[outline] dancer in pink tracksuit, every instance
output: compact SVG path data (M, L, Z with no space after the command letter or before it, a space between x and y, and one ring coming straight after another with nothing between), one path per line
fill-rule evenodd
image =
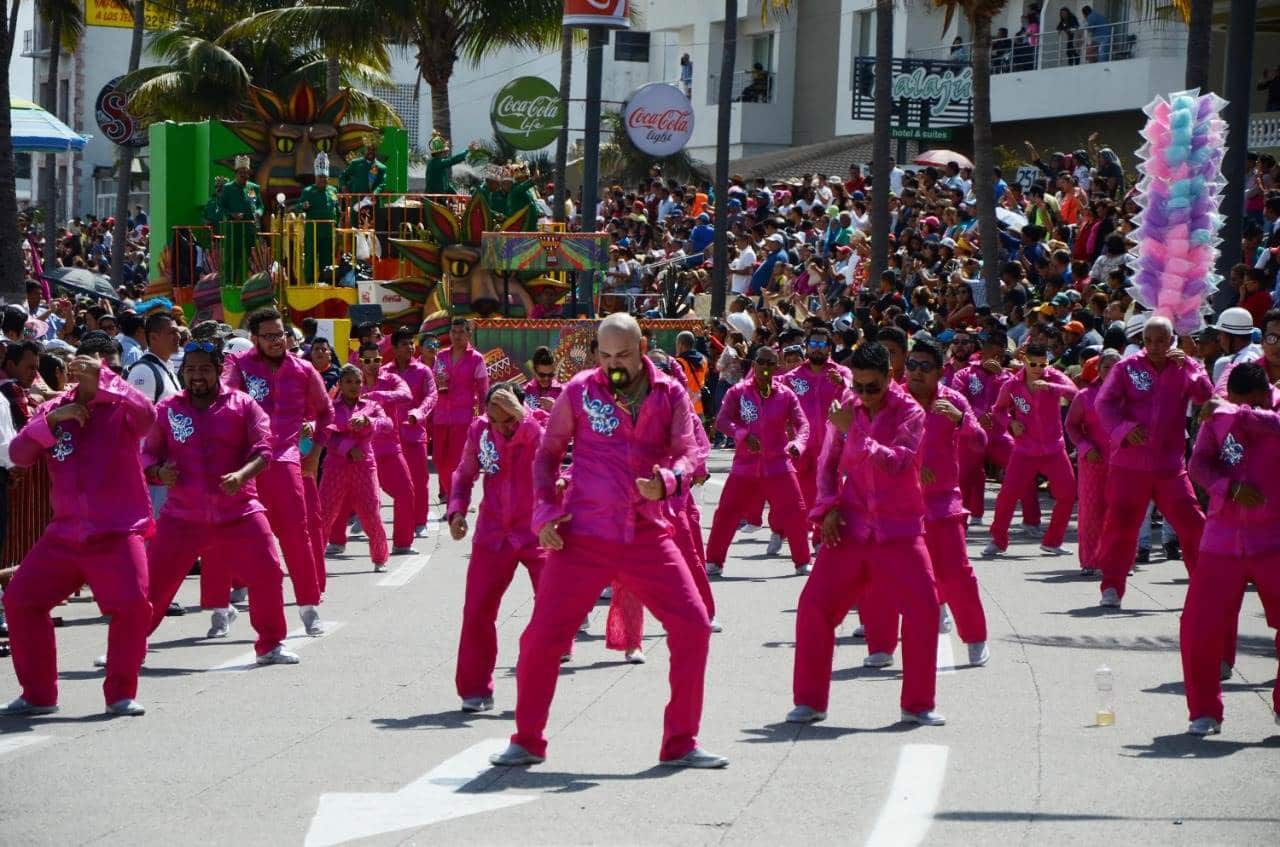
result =
M997 426L1010 432L1014 446L997 500L991 528L991 541L983 551L984 559L1002 555L1009 545L1009 529L1016 500L1035 482L1038 473L1047 477L1055 503L1049 527L1039 549L1052 555L1066 555L1062 545L1075 501L1076 483L1063 438L1062 403L1073 400L1078 390L1068 377L1048 365L1048 351L1043 345L1029 344L1024 349L1024 369L1003 385L993 413Z
M925 540L941 600L950 608L961 640L968 646L969 665L982 666L988 662L987 627L976 576L968 558L965 541L967 515L960 496L958 455L967 450L980 451L985 436L962 395L940 383L944 357L941 348L929 341L915 342L906 363L908 392L927 413L922 447L921 483L925 506ZM874 667L888 665L879 657L890 658L897 641L898 615L890 605L872 597L860 611L870 655L866 664Z
M450 348L436 354L434 369L438 397L433 416L433 454L437 472L440 501L447 502L453 473L458 464L470 425L484 405L489 386L487 370L483 356L471 346L471 325L465 318L454 318L449 329Z
M521 638L517 674L516 731L507 750L491 758L492 764L506 766L543 762L547 748L544 734L560 662L581 623L605 586L616 580L634 592L666 629L670 654L671 699L665 711L660 763L680 767L724 767L728 761L697 746L710 624L703 601L674 540L661 502L686 490L703 455L692 432L692 416L687 390L660 373L643 354L640 327L630 315L616 313L603 320L598 331L598 367L576 375L558 398L534 462L535 511L532 525L539 530L539 545L550 551L535 600L531 621ZM572 442L574 480L562 505L557 490L560 463Z
M361 396L364 378L358 366L346 365L342 368L329 436L330 442L325 458L320 490L322 507L321 528L330 540L343 528L350 514L356 513L367 536L375 572L384 571L388 556L387 539L380 515L379 487L373 441L378 435L394 430L394 424L376 401ZM334 543L328 551L338 555L344 550Z
M282 647L287 634L283 602L282 573L265 510L256 495L254 480L268 465L271 455L271 428L266 413L247 394L220 387L222 356L214 342L196 341L185 346L182 373L186 390L157 404L157 419L143 446L143 461L149 481L169 487L148 551L153 632L160 625L194 558L201 557L204 568L226 568L250 589L250 619L259 636L255 646L258 664L297 664L298 656ZM223 635L236 611L229 605L214 612Z
M1104 381L1095 402L1100 421L1110 436L1109 472L1125 484L1111 486L1099 555L1103 572L1101 606L1120 607L1147 504L1153 499L1180 539L1188 572L1194 571L1205 521L1185 469L1186 413L1188 403L1203 404L1212 394L1212 385L1202 366L1173 347L1173 329L1168 319L1156 317L1147 321L1143 330L1144 349L1120 360Z
M254 349L226 357L221 377L225 388L247 392L270 417L272 430L272 459L267 469L255 479L258 498L267 509L267 517L280 545L307 635L318 636L324 632L317 607L321 601L320 578L325 564L315 556L316 545L310 535L307 521L298 514L307 502L301 472L299 442L309 421L315 447L324 447L334 412L320 376L309 363L287 352L282 315L272 307L252 313L247 321L255 345ZM223 579L202 579L202 604L221 609L230 588L229 574Z
M97 357L119 352L119 344L100 333L83 343L67 369L72 390L42 405L8 446L14 467L30 467L45 460L51 477L53 517L45 531L25 557L2 597L10 633L14 671L23 693L0 711L4 715L47 714L58 711L57 662L54 628L49 612L87 582L103 614L110 616L104 693L109 713L140 716L145 711L136 699L138 675L146 650L146 637L152 617L144 540L153 527L150 499L137 447L156 417L151 401L105 367ZM100 500L109 494L109 508Z
M793 682L794 709L786 716L789 722L808 723L825 719L828 705L836 627L868 591L903 615L903 685L900 704L902 720L929 725L942 725L946 719L934 710L939 609L936 585L924 536L925 505L921 487L921 449L926 413L901 387L891 381L888 351L874 341L855 348L850 359L853 392L857 395L831 414L832 423L843 435L829 439L819 463L818 498L811 515L822 523L823 544L817 564L800 597L796 625L796 649Z
M1254 362L1237 364L1228 378L1228 403L1213 399L1211 413L1199 429L1190 464L1190 476L1210 494L1209 512L1181 618L1181 653L1191 733L1198 735L1218 734L1224 715L1219 671L1222 656L1234 653L1236 624L1247 583L1253 581L1271 627L1280 629L1280 522L1275 521L1275 503L1280 502L1280 416L1273 410L1274 390L1262 365ZM1273 688L1272 708L1280 725L1280 678Z
M762 493L788 541L796 574L807 574L811 567L805 504L793 463L802 456L809 434L809 425L796 395L774 376L779 360L775 350L762 347L756 351L750 379L745 379L728 390L722 401L716 424L719 431L734 439L736 446L733 464L718 505L707 546L707 570L711 576L723 572L729 546L741 520L752 512Z
M399 376L382 368L382 358L374 344L361 344L359 365L363 379L362 396L377 403L394 424L390 429L375 431L372 444L381 491L392 499L393 511L392 556L417 553L412 546L417 520L414 484L400 444L399 425L413 403L413 396L407 384ZM345 545L345 524L340 523L335 529L331 542Z
M430 494L426 427L438 398L432 369L414 357L414 331L402 327L391 334L393 360L383 365L383 372L392 374L403 380L410 389L412 400L409 404L397 408L395 413L400 445L411 478L413 489L413 519L416 536L425 530L429 515Z
M1003 331L991 330L983 340L980 360L957 370L948 385L966 397L974 414L987 436L983 453L966 450L961 454L961 488L964 504L970 515L970 522L975 525L981 524L985 510L986 465L991 464L1003 470L1007 466L1013 444L1008 432L996 426L992 410L1002 387L1014 375L1005 369L1007 338ZM1036 487L1033 480L1021 502L1024 525L1038 532L1041 516Z
M1098 361L1096 378L1078 392L1071 404L1063 428L1076 449L1078 490L1078 558L1081 569L1088 574L1100 573L1099 549L1106 510L1108 473L1107 466L1110 444L1108 433L1101 423L1096 410L1096 397L1106 376L1121 357L1118 351L1109 349L1102 353Z
M493 675L498 649L496 621L501 601L520 563L526 567L535 594L546 557L531 526L533 512L532 477L534 455L544 430L538 415L525 408L519 387L501 382L489 391L486 414L473 421L451 488L447 517L453 540L465 539L472 489L477 476L483 477L484 496L480 503L468 569L455 681L463 712L487 711L493 708Z
M549 414L555 401L563 391L563 386L555 377L556 372L554 358L550 350L544 346L536 349L531 358L531 365L533 378L522 386L525 404L531 409L539 409Z

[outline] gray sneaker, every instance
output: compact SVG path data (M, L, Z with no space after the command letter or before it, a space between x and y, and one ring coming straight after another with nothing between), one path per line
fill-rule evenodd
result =
M684 756L677 759L660 760L659 764L664 766L671 767L703 769L716 769L726 767L729 763L727 758L711 753L700 748L696 748Z
M939 632L942 634L950 634L953 629L953 622L946 604L940 605L939 622Z
M260 665L283 664L299 664L300 658L297 654L287 650L280 644L267 653L256 656L256 663Z
M235 608L229 606L228 608L216 610L211 615L211 625L206 637L211 639L216 638L222 638L228 635L230 627L238 617L238 613Z
M1220 660L1220 681L1226 681L1232 678L1233 672L1233 667L1224 660Z
M1202 717L1191 721L1187 730L1188 734L1198 736L1204 736L1220 734L1221 730L1221 723L1211 717Z
M777 533L772 533L768 542L766 549L767 556L776 556L781 551L783 544L783 537Z
M134 699L122 699L108 705L106 711L111 714L119 716L140 716L144 715L146 711L144 707Z
M990 655L987 644L984 640L983 642L977 642L967 645L968 653L969 665L975 667L981 667L986 665L989 661Z
M806 724L819 722L826 719L828 713L818 711L808 706L800 705L792 709L785 718L786 722L793 723Z
M901 721L904 722L928 726L940 726L945 725L946 721L945 717L939 713L933 710L929 710L918 712L911 712L906 710L902 710L901 715Z
M494 702L492 697L487 697L482 696L462 699L461 710L466 713L478 713L492 710L494 707Z
M230 594L229 601L230 605L241 605L248 602L248 590L246 586L241 588L233 589Z
M796 576L807 576L812 572L812 568L811 564L808 563L795 567L794 572Z
M1101 607L1116 608L1121 608L1121 599L1115 588L1108 588L1102 592L1099 604Z
M0 716L44 715L53 714L59 711L59 706L55 704L47 705L36 705L19 696L0 709Z
M708 563L706 566L706 570L708 577L719 577L723 572L723 566L715 563Z
M300 617L304 625L307 636L317 637L323 635L325 631L316 607L312 605L301 606L299 610Z
M863 666L867 668L885 668L891 666L894 661L893 654L884 652L876 652L868 655L863 661Z
M328 543L324 551L326 557L331 556L339 556L345 554L345 545L341 545L333 543Z
M391 555L396 556L415 555L419 552L411 546L405 547L392 547Z
M712 633L718 633L722 632L723 628L716 618L712 618L710 622L710 628Z
M512 767L539 764L545 761L545 757L534 755L520 745L512 743L503 752L491 755L489 761L491 765L503 767Z

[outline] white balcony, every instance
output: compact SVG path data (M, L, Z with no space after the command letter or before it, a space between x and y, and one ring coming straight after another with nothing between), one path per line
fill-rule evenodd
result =
M1280 112L1266 112L1252 115L1250 119L1247 145L1249 150L1259 151L1280 149Z

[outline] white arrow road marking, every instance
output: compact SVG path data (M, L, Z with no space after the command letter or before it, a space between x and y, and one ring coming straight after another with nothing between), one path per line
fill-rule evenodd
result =
M28 734L0 736L0 757L37 744L53 740L51 736L36 735Z
M723 487L727 478L723 476L717 476L707 479L704 484L704 487Z
M305 847L329 847L360 838L409 829L421 828L440 821L526 803L537 799L534 795L459 793L461 789L492 768L488 761L489 755L504 750L508 742L502 738L493 738L473 745L394 793L323 793L305 839Z
M396 564L375 584L380 587L402 587L415 577L426 565L430 559L430 554L420 554L409 557L401 558L393 558L388 561Z
M242 672L258 667L256 660L256 652L251 650L232 659L222 663L210 669L211 672ZM299 628L293 631L289 632L284 642L284 646L291 651L296 651L317 639L306 635L304 628ZM329 621L324 621L325 633L323 637L327 637L345 626L345 622Z
M949 747L941 745L909 744L902 747L888 798L866 843L866 847L914 847L923 841L932 823L933 813L939 799L944 781Z
M952 641L949 633L939 633L936 660L937 674L952 674L956 672Z

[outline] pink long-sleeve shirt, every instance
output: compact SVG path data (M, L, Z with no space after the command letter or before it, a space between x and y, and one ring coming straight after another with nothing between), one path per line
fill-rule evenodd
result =
M222 370L222 383L227 389L245 391L262 407L272 423L272 461L296 464L300 462L299 443L303 422L314 422L314 440L316 448L324 446L333 416L333 409L322 379L313 366L296 356L287 353L276 367L255 348L227 356Z
M1101 381L1095 381L1079 391L1069 408L1064 424L1065 431L1075 447L1078 461L1083 462L1090 450L1097 450L1104 461L1110 453L1110 441L1107 431L1103 426L1097 412L1096 405L1097 395L1101 388Z
M354 448L360 448L364 455L360 463L373 468L375 454L372 442L379 436L394 431L394 423L376 401L362 397L352 406L340 398L334 401L332 420L328 427L329 445L325 462L351 463L348 453ZM351 418L363 415L371 424L356 431L350 427Z
M415 359L410 361L406 368L400 369L394 361L383 366L382 372L393 374L401 378L409 387L412 397L411 403L399 408L396 419L401 444L416 444L425 442L427 438L427 423L438 401L438 395L432 370L420 361ZM416 419L412 424L409 420L410 414Z
M541 409L540 400L545 398L554 402L564 390L563 384L553 379L550 385L545 389L540 386L535 378L524 383L521 387L524 392L524 401L527 408L534 409Z
M372 442L373 451L376 456L382 456L400 452L399 429L398 425L413 401L412 393L406 382L394 373L382 369L374 385L362 387L361 396L376 402L394 425L390 427L383 427L375 432Z
M1146 351L1142 350L1123 358L1109 372L1095 400L1095 406L1100 420L1110 439L1109 465L1113 468L1125 468L1160 474L1177 473L1184 467L1187 403L1203 404L1212 395L1212 384L1199 362L1189 359L1180 363L1170 359L1159 372L1150 364ZM1131 445L1124 439L1139 424L1147 431L1147 442L1137 446Z
M1189 470L1190 477L1209 492L1210 500L1201 546L1202 551L1219 555L1246 556L1270 554L1280 551L1280 521L1276 520L1276 509L1280 499L1280 434L1280 413L1227 404L1217 409L1200 427L1193 450ZM1230 499L1230 487L1237 482L1247 482L1260 490L1266 499L1262 505L1248 508Z
M884 404L874 418L870 418L858 398L849 391L844 399L854 399L854 416L848 433L843 437L830 437L819 461L817 480L817 502L810 515L819 522L833 508L838 508L845 523L841 536L859 542L882 542L919 536L923 533L925 510L920 474L926 413L903 388L890 381Z
M716 429L734 439L736 444L731 473L756 478L785 474L795 469L790 451L794 449L802 454L809 436L809 425L798 398L780 379L774 380L772 392L767 398L762 397L752 377L733 385L724 395L716 421ZM753 452L747 447L746 438L753 434L759 442L759 452Z
M506 544L516 551L538 546L538 540L532 526L534 504L532 498L534 457L544 430L536 414L526 414L509 440L494 428L486 415L476 419L469 428L461 459L452 479L447 515L465 514L470 505L473 486L477 476L482 476L484 493L475 523L474 544L484 548L498 551Z
M1034 391L1028 385L1024 374L1019 374L1004 383L992 412L997 431L1009 431L1013 439L1013 452L1037 456L1055 453L1065 449L1061 408L1063 401L1071 401L1079 391L1067 376L1054 368L1045 368L1043 378L1051 387ZM1025 428L1021 435L1014 435L1009 428L1013 421L1019 421Z
M808 437L805 443L804 453L798 463L811 466L815 464L825 442L827 417L831 404L842 396L852 380L849 370L828 360L816 373L807 362L783 376L780 381L792 390L798 399L808 424ZM832 381L832 373L840 380L837 384Z
M489 389L489 381L484 356L469 346L460 356L455 357L451 348L441 349L437 355L434 369L439 394L432 423L445 426L468 424L484 409L486 396ZM447 373L447 378L440 378Z
M255 485L251 480L234 495L226 495L220 488L221 477L238 470L258 455L270 460L272 455L270 422L265 412L246 393L222 388L210 406L202 410L195 407L186 391L164 400L157 405L157 417L144 443L142 452L144 468L167 463L175 463L178 479L169 489L161 514L171 518L208 524L225 524L266 509L258 500Z
M44 457L51 475L53 517L46 530L77 541L107 533L148 532L152 525L152 509L138 446L155 420L155 409L150 400L103 366L98 390L89 405L90 419L84 427L73 419L50 426L47 416L57 408L77 402L78 387L41 405L9 445L10 459L15 467L31 467Z
M979 451L985 447L986 436L964 397L958 392L939 384L935 400L920 404L926 413L923 439L921 447L922 468L927 467L934 475L934 482L922 485L927 520L939 520L968 513L964 506L959 484L959 458L961 451ZM948 400L964 414L958 425L944 414L932 412L932 404L940 399Z
M978 362L959 369L948 383L949 387L964 395L976 417L980 418L990 412L998 399L1001 387L1012 377L1008 371L1001 371L995 374L988 373Z
M649 478L657 464L668 498L688 489L694 472L707 457L693 432L692 411L687 392L678 383L658 371L646 357L643 363L650 387L634 422L628 410L616 401L606 373L598 367L580 373L571 380L556 401L534 460L534 488L536 503L531 528L536 532L549 521L567 514L573 517L561 530L616 543L631 543L646 529L669 535L673 531L660 502L644 499L636 485L636 479ZM560 465L571 442L573 446L573 482L562 505L555 491Z
M1214 386L1214 394L1223 397L1227 397L1227 383L1231 373L1239 364L1250 363L1257 364L1266 369L1265 355L1260 354L1237 362L1228 363ZM1280 408L1280 387L1273 383L1271 389L1272 408Z

